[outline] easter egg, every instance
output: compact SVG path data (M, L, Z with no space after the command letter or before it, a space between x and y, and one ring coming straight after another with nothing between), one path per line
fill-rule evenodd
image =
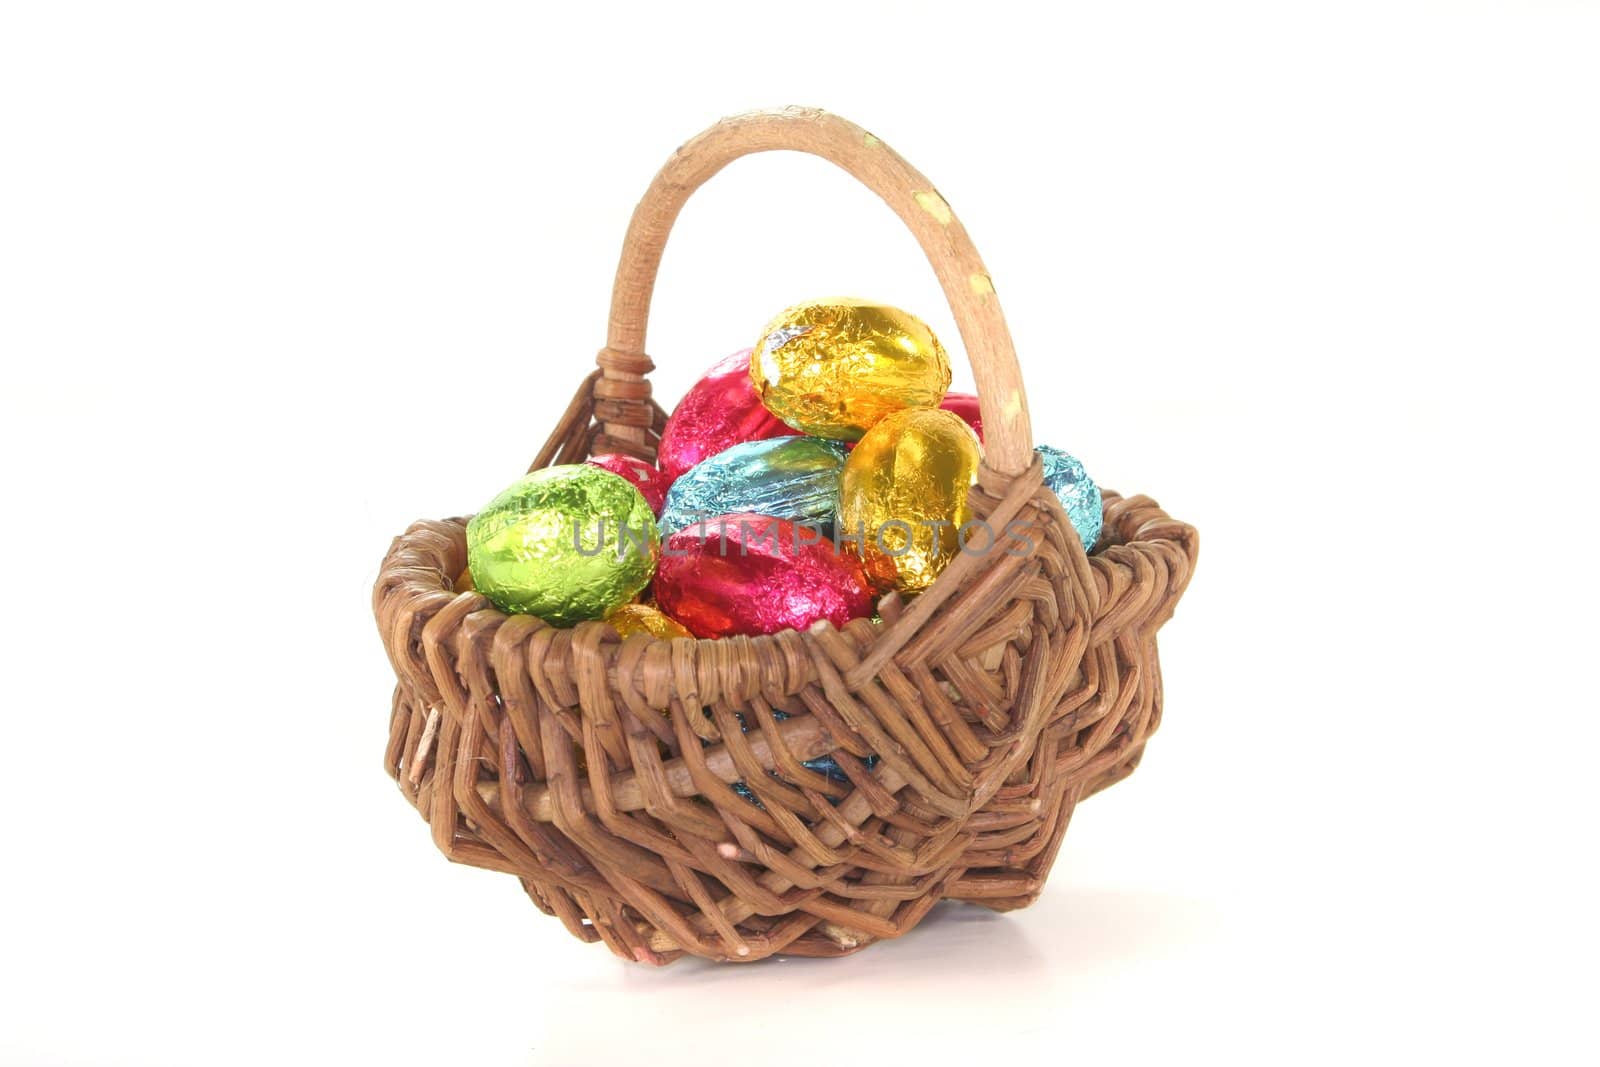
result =
M732 513L748 512L801 522L831 531L836 508L841 471L847 454L843 444L812 437L788 436L737 444L698 464L672 483L659 524L666 535L705 519Z
M944 397L952 377L946 352L927 325L903 310L853 298L837 298L790 307L769 323L750 358L750 375L762 404L789 426L814 436L855 442L886 414L907 409L936 408Z
M839 783L847 783L851 780L832 755L825 755L814 759L801 761L801 766L822 774ZM859 757L859 762L866 768L870 770L878 764L879 758L876 754L865 757Z
M768 516L744 513L721 516L670 535L664 543L653 590L660 607L700 638L767 634L790 628L804 629L820 619L838 626L871 613L873 595L860 561L851 552L840 552L814 529Z
M660 514L671 480L654 465L644 460L621 453L607 453L591 457L586 463L611 472L623 478L640 491L655 514Z
M624 637L639 633L646 633L663 640L675 638L693 638L692 634L680 624L656 608L643 603L629 603L621 606L606 617L606 621Z
M637 488L618 475L587 464L548 467L525 475L489 502L467 525L468 564L476 589L503 611L535 615L556 626L569 626L586 619L600 619L634 598L650 581L659 549L659 536L651 507Z
M790 429L767 410L759 400L749 374L750 349L741 349L715 365L687 391L668 418L657 449L657 464L668 483L702 461L738 443L792 434Z
M958 415L971 427L981 443L984 439L979 401L977 395L964 393L947 393L944 399L939 406Z
M836 537L849 540L865 564L870 579L878 590L919 591L929 586L962 548L961 528L972 518L967 493L976 478L982 452L973 431L957 414L936 408L902 411L882 418L854 447L842 472Z
M1086 552L1093 549L1101 532L1103 520L1103 504L1100 489L1089 477L1080 461L1064 451L1042 444L1035 449L1043 461L1043 481L1059 498Z

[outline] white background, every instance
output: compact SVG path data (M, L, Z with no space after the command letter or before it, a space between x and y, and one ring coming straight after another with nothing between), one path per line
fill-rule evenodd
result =
M0 538L4 539L0 1060L18 1063L828 1063L1467 1061L1594 1062L1596 761L1593 364L1600 351L1600 10L1582 3L1129 4L1020 7L805 2L766 7L335 4L7 4L0 18ZM1078 453L1103 484L1152 495L1203 532L1199 573L1163 639L1168 715L1137 775L1080 809L1043 900L1012 916L945 907L909 937L846 960L640 969L573 940L503 876L447 864L381 769L391 685L367 596L387 541L414 519L469 512L524 469L603 341L608 285L629 209L672 148L722 114L790 102L822 106L863 123L933 177L983 249L1019 346L1040 439ZM843 291L916 310L960 350L931 274L883 206L822 162L776 155L740 162L689 205L668 251L650 344L665 402L789 302Z

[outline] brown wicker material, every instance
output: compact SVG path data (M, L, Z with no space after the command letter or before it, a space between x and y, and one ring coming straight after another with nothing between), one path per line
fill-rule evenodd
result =
M790 109L726 119L677 151L634 212L616 279L607 344L533 467L619 450L652 459L665 416L651 398L643 336L655 274L671 226L688 195L735 157L774 148L810 152L836 163L881 195L919 239L949 299L979 386L988 451L972 506L1001 535L988 553L961 553L932 587L905 606L892 596L882 604L883 621L710 641L621 638L603 622L559 630L529 616L505 616L478 594L452 588L466 564L464 519L417 522L391 545L373 595L378 624L398 678L385 764L450 859L518 875L532 901L585 941L603 940L618 956L661 965L687 953L715 960L750 961L776 953L833 957L908 931L943 897L1014 909L1037 897L1077 801L1131 772L1159 718L1162 699L1154 637L1189 580L1197 535L1146 498L1106 495L1106 533L1087 557L1053 493L1042 485L1015 357L993 287L964 230L929 182L869 133L824 112ZM851 782L847 787L799 764L832 752ZM741 780L761 800L758 806L732 790ZM878 755L873 769L850 757Z

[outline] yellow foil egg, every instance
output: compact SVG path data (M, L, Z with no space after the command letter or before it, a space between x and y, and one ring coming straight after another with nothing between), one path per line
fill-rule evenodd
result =
M646 633L663 640L678 638L692 638L693 634L680 624L656 608L646 604L634 603L623 605L610 614L605 620L623 637L638 633Z
M863 560L870 579L879 590L919 591L929 586L961 550L961 527L972 519L967 493L975 481L982 453L975 434L957 414L939 409L907 410L885 416L862 437L843 466L836 536L852 541ZM985 543L981 534L975 536L978 547Z
M850 297L810 302L790 308L769 323L751 355L751 378L758 396L770 411L789 426L817 437L855 441L887 414L908 409L937 408L952 381L947 354L927 324L903 310Z

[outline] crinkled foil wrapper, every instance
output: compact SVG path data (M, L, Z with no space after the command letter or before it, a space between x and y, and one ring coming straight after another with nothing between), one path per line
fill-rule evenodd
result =
M1081 462L1068 453L1050 446L1040 445L1035 450L1043 460L1043 481L1059 498L1087 553L1093 549L1102 531L1103 515L1103 501L1099 488L1088 476Z
M665 536L690 526L698 521L732 513L747 512L804 523L831 531L837 506L840 476L847 454L844 444L812 437L789 436L739 444L701 462L672 483L659 524Z
M700 638L774 633L786 629L805 629L821 618L841 627L851 619L870 616L874 599L860 560L848 552L836 552L831 541L790 521L745 513L722 516L670 535L664 543L653 590L659 606Z
M847 784L851 780L832 755L826 755L801 762L801 766L824 775L836 782ZM744 781L732 783L731 788L744 799L759 807L764 807L759 798ZM846 757L857 759L864 768L871 770L878 764L880 757L874 754L864 757ZM780 722L790 718L789 714L775 708L772 713L775 720ZM740 715L741 731L748 732L749 726ZM769 771L770 776L780 781L789 781L775 772ZM829 803L836 805L840 800L829 797Z
M788 425L811 435L854 442L887 414L910 408L937 408L952 381L948 355L927 325L905 311L852 298L840 298L793 306L769 323L751 356L750 375L762 403Z
M607 453L591 457L587 463L618 475L636 487L645 498L654 513L659 515L663 506L670 479L654 465L644 460L619 453Z
M738 443L788 435L793 431L765 408L756 393L749 372L751 349L739 350L715 365L687 391L668 418L657 451L657 462L668 483L702 461Z
M939 406L958 415L971 427L981 443L984 441L979 398L975 394L959 393L948 393Z
M680 624L653 606L641 603L624 604L607 616L606 621L623 637L641 633L648 634L662 640L677 638L693 638L692 634Z
M504 611L535 615L556 626L569 626L583 620L601 619L632 599L650 582L659 550L659 535L651 508L639 490L618 475L587 464L550 467L525 475L488 503L467 525L469 569L477 589Z
M959 529L972 518L968 498L981 458L981 449L973 431L958 415L940 409L904 411L885 417L864 436L851 453L842 475L836 537L853 541L876 588L916 593L931 584L960 550ZM989 539L978 533L973 550L983 550Z
M847 783L851 780L832 755L825 755L811 760L801 761L801 765L811 770L824 774L835 781L842 783ZM857 758L862 765L869 770L875 767L879 760L878 755L872 755L865 757L846 757Z

